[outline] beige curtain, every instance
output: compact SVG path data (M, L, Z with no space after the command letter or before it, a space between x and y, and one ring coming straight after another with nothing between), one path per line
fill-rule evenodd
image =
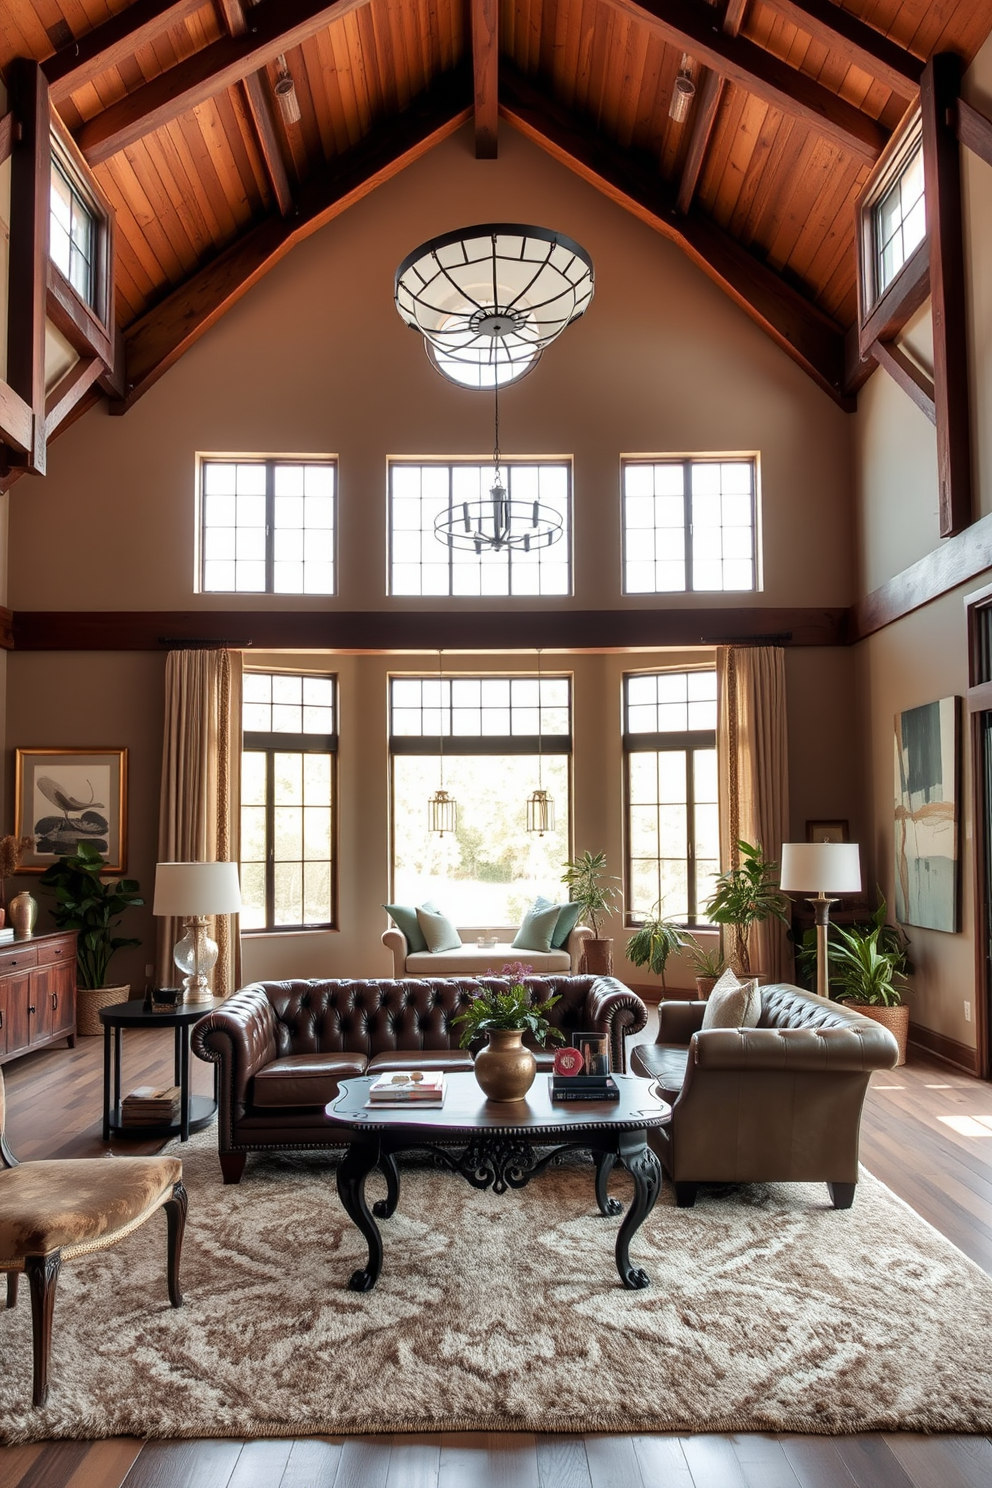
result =
M159 826L158 862L239 861L242 653L223 650L171 651L166 660L164 737ZM229 996L241 983L241 951L238 916L218 916L212 933L220 949L213 979L215 996ZM165 916L158 921L156 973L159 985L171 985L176 974L171 951L183 932L181 922Z
M717 654L718 694L718 726L717 735L721 812L721 862L723 869L739 867L738 840L761 845L765 856L780 862L782 845L787 836L789 802L786 695L783 649L772 647L719 647ZM749 950L751 966L764 973L770 981L793 980L792 957L784 925L774 919L752 928Z

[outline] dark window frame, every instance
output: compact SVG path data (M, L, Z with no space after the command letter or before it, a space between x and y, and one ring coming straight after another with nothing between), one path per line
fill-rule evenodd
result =
M278 456L201 454L199 460L197 543L197 576L198 592L205 594L220 594L314 598L333 598L338 594L339 486L339 469L337 456ZM261 590L207 588L205 581L206 545L205 540L207 531L205 473L210 465L256 465L265 469L265 588ZM332 503L333 513L331 565L334 586L328 591L278 590L274 589L276 527L275 518L275 468L290 466L326 466L334 470Z
M94 220L94 250L91 274L92 294L89 300L81 295L51 257L50 246L47 261L47 316L81 357L97 356L108 368L114 368L116 332L114 312L115 210L61 120L52 113L49 136L50 169L58 168ZM49 234L51 219L51 205L49 200Z
M625 597L645 598L652 594L703 593L743 594L760 592L761 583L759 548L758 495L758 458L756 454L709 454L689 456L626 456L621 458L620 505L621 535L621 592ZM751 512L750 528L752 541L752 583L749 589L706 588L695 589L693 581L692 467L728 463L750 464L752 473L750 498ZM685 583L682 589L660 590L627 590L628 528L626 517L626 471L630 466L681 466L683 471L683 528L685 544Z
M882 286L880 252L877 225L879 207L896 184L905 174L913 158L923 150L921 109L916 109L904 122L887 144L856 204L859 331L863 329L882 303L899 296L901 283L927 241L926 230L921 242L912 249L887 285Z

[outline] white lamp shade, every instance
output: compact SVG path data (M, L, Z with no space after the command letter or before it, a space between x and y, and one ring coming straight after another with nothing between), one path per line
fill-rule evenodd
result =
M238 865L232 862L174 862L157 864L152 914L179 918L240 912L241 906Z
M861 876L859 846L853 843L804 843L785 843L782 848L780 886L783 891L832 894L860 892L861 888Z

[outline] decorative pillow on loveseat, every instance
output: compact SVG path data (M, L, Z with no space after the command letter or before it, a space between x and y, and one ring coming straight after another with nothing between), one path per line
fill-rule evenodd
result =
M406 938L409 953L424 952L427 948L427 944L418 922L416 906L384 904L383 907ZM437 912L435 905L428 900L420 907L431 912Z
M430 953L435 954L445 951L459 949L463 944L457 930L442 913L423 906L417 909L417 920L426 943L426 948Z
M541 907L537 904L526 913L512 944L515 949L546 953L552 949L554 935L559 915L559 906L553 905Z
M702 1024L702 1029L757 1027L761 1011L761 999L759 986L756 980L741 982L729 967L715 984L707 1002Z
M539 895L534 904L534 909L548 909L553 907L558 910L558 918L551 940L551 949L564 949L580 915L581 905L571 901L556 905Z

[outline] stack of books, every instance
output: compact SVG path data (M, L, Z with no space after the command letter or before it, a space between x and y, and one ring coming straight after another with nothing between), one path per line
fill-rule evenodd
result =
M367 1107L439 1107L443 1105L445 1090L445 1078L443 1072L397 1071L379 1076L371 1086L367 1103Z
M567 1101L584 1101L615 1102L619 1100L619 1088L611 1075L579 1075L563 1076L553 1075L548 1078L552 1102Z
M121 1105L122 1126L159 1125L172 1124L179 1121L181 1108L181 1092L178 1086L161 1087L141 1086L124 1096Z
M9 942L15 940L15 929L11 926L0 927L0 944Z

